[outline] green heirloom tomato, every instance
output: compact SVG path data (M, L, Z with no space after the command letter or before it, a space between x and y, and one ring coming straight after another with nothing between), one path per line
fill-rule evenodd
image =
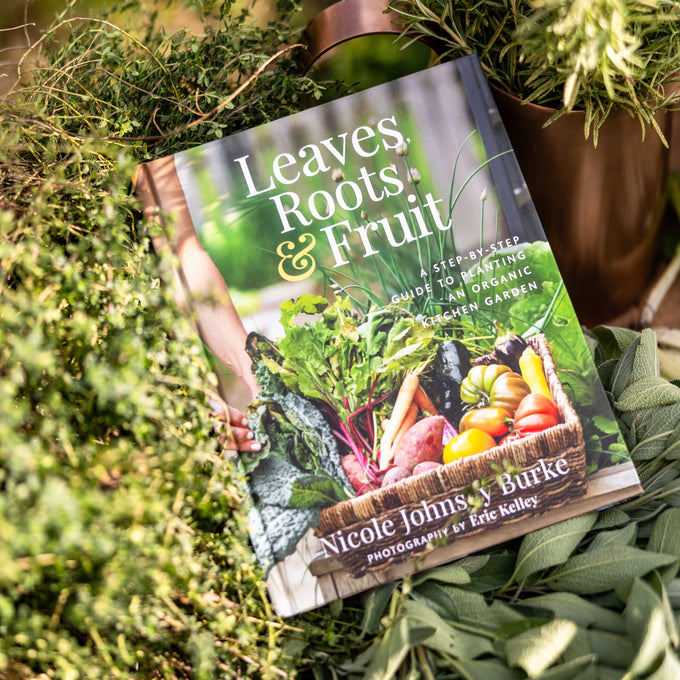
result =
M489 406L489 396L493 385L500 376L506 373L510 373L511 369L507 366L499 364L490 364L486 365L476 365L471 368L461 384L460 393L461 399L464 403L473 405L478 408Z

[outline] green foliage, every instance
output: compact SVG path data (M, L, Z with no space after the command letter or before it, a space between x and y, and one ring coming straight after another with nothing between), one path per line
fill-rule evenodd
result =
M311 82L298 74L288 52L255 79L256 69L291 40L285 15L258 27L245 12L229 13L231 2L217 7L218 16L209 19L203 38L183 30L169 35L152 22L140 26L141 8L130 2L115 15L133 26L125 31L108 19L75 20L64 15L21 64L35 63L29 79L0 105L0 272L0 638L0 678L147 678L280 677L291 663L279 640L285 625L272 618L253 554L248 545L240 479L219 451L209 400L215 398L213 381L187 312L176 307L168 263L151 252L130 187L135 165L140 161L290 112L315 92Z
M401 16L405 35L412 39L425 39L437 43L441 58L455 58L464 54L477 53L487 76L492 83L524 100L557 109L559 114L576 109L586 111L585 137L592 133L596 144L598 129L612 110L623 110L639 119L643 130L648 127L663 135L654 118L655 113L668 107L676 79L676 60L680 45L680 9L676 1L640 2L633 0L493 0L481 3L474 0L453 3L448 0L398 0L392 4Z
M286 9L272 22L259 21L246 9L237 9L234 0L221 3L208 1L192 3L203 23L201 34L183 28L168 32L160 25L157 12L147 16L137 0L126 0L107 18L75 18L66 10L18 65L20 75L29 70L33 84L25 87L26 95L39 102L54 123L75 134L92 135L141 150L144 143L148 148L147 157L158 157L284 116L320 97L320 86L300 73L295 61L296 36L288 26L294 2L281 2ZM265 68L270 59L274 67Z
M599 329L589 341L646 488L642 497L550 529L284 622L269 610L260 571L248 543L241 479L220 453L209 403L214 386L187 312L176 307L166 261L151 252L130 187L135 164L293 111L316 98L320 87L297 71L290 51L280 55L259 75L256 69L294 40L286 14L259 26L231 3L196 5L208 18L204 39L190 32L165 33L132 2L118 9L117 19L77 21L64 16L27 58L40 64L0 109L0 678L232 678L253 677L510 679L527 678L677 678L678 669L680 455L677 389L659 379L653 338L619 329Z

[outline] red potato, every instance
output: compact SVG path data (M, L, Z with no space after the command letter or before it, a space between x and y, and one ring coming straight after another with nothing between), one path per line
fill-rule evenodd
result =
M355 454L351 453L346 455L341 458L341 464L354 490L358 492L369 481L364 470Z
M443 463L439 462L431 461L424 461L416 465L413 470L413 475L417 475L443 466Z
M383 478L382 487L385 487L407 478L411 476L411 471L405 467L395 466L388 469Z
M429 416L417 422L407 431L400 441L394 452L394 464L412 471L417 464L428 461L441 463L443 447L442 438L446 420L443 416Z

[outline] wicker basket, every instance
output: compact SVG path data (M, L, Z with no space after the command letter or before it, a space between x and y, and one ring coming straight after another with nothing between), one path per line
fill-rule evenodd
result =
M332 556L340 561L348 574L357 578L369 571L380 570L398 561L419 555L431 548L430 541L415 545L399 536L395 528L406 529L404 517L424 521L419 536L436 538L448 543L457 535L469 536L521 520L528 510L533 515L546 513L586 493L584 441L580 421L562 386L545 336L539 335L528 341L541 358L553 399L557 403L562 422L546 430L404 480L382 489L337 504L322 511L316 534L326 544L345 548ZM476 513L466 507L452 515L453 499L471 499L481 479L492 480L486 506ZM498 469L507 463L522 470L517 476L508 475L497 480ZM527 509L516 499L534 491L538 507ZM410 536L415 536L414 522L409 522ZM379 530L381 526L391 527L390 535ZM481 357L477 363L488 363L488 358Z

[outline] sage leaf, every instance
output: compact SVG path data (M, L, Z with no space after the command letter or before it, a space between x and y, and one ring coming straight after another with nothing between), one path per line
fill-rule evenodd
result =
M608 531L601 531L596 534L592 542L588 548L588 552L594 550L610 545L634 545L637 535L637 524L633 522L628 525L619 529Z
M489 555L485 564L471 574L471 579L470 584L465 588L478 593L482 593L489 592L501 587L507 583L513 571L516 559L516 554L509 552Z
M597 517L597 513L587 513L576 517L528 534L523 539L518 554L514 573L512 579L520 582L536 572L564 563L576 548L582 539L592 527Z
M666 441L666 446L664 454L664 458L667 460L674 460L680 458L680 421L678 421L677 425Z
M636 580L631 589L624 612L624 617L631 637L637 646L637 652L630 666L629 673L634 677L645 674L651 670L663 656L668 645L668 637L664 612L660 598L648 584L640 580Z
M648 437L639 442L631 449L630 453L631 459L635 462L654 459L662 455L666 449L667 441L673 430L665 430Z
M633 383L649 376L659 376L659 366L656 335L654 331L650 329L643 329L640 334L640 342L635 354L635 358L631 378Z
M677 680L680 676L680 661L676 655L672 650L667 649L663 659L659 667L647 676L647 680Z
M621 392L614 405L619 411L634 411L642 409L648 409L680 403L680 388L659 376L650 376L641 379L626 388Z
M363 615L361 627L362 635L369 634L376 634L379 629L379 623L384 614L387 607L390 602L397 583L393 582L381 586L377 586L366 593L363 599Z
M610 507L600 512L598 516L597 520L592 529L594 531L598 531L604 529L608 529L626 524L630 521L630 517L625 511L618 507Z
M577 678L580 680L597 680L594 667L597 657L593 654L588 654L553 667L540 674L540 680L571 680Z
M668 505L676 507L680 507L680 480L676 479L664 489L663 494L663 499Z
M434 568L421 573L413 578L412 582L414 586L429 580L455 584L466 584L470 582L470 574L462 566L452 563L443 566Z
M646 480L645 487L645 492L650 495L655 494L662 495L667 492L672 492L676 490L677 486L676 481L680 475L680 470L667 465L660 469L651 477Z
M561 665L550 668L541 676L541 680L543 680L547 677L552 678L560 673L566 674L574 667L579 669L578 680L597 680L595 664L597 660L596 656L592 651L589 643L586 629L577 626L577 631L571 643L562 656L561 661Z
M552 573L546 581L555 590L564 590L578 594L594 594L613 590L637 577L643 576L651 570L670 564L675 560L675 556L645 551L635 547L619 545L610 545L605 547L573 556L567 562Z
M404 660L412 648L426 641L435 632L432 627L406 617L401 617L394 625L389 628L385 635L374 643L376 647L375 652L363 676L365 680L389 680L397 674Z
M493 600L489 605L482 595L451 586L443 586L441 598L446 600L449 604L449 618L455 621L488 630L494 630L511 621L520 621L525 618L520 612L499 600Z
M587 333L596 337L599 342L599 346L606 358L618 360L629 345L639 337L640 333L636 331L622 327L602 325L597 327Z
M660 571L656 571L646 579L649 584L657 594L660 600L665 619L669 644L676 648L680 647L680 632L678 628L680 621L676 620L676 612L674 611L670 596L667 590ZM671 569L675 569L675 573L677 573L677 561Z
M466 660L450 659L449 664L454 669L467 680L518 680L515 672L509 669L504 665L495 660Z
M662 513L656 520L651 534L649 538L648 549L655 552L673 555L680 559L680 508L670 508Z
M479 554L477 555L472 555L459 559L455 563L456 565L464 569L470 576L486 566L489 561L489 554Z
M604 665L598 662L597 670L597 674L598 680L622 680L622 675L621 671Z
M620 412L619 416L621 420L629 425L632 437L632 448L638 443L662 433L668 433L669 438L680 422L680 401L665 406L637 409L627 413Z
M545 609L553 613L556 618L567 619L573 621L583 629L595 627L602 630L617 633L626 632L623 620L619 613L598 605L575 594L567 592L556 592L523 600L521 604L540 609Z
M457 620L457 604L442 585L433 581L427 581L415 587L411 590L411 597L418 602L433 610L437 614L448 619Z
M626 388L631 384L636 350L640 343L639 334L624 350L612 374L611 388L611 392L615 400L619 398Z
M530 678L537 677L557 660L563 653L569 645L577 632L577 625L569 620L557 619L541 626L530 629L506 641L505 646L509 666L522 668Z
M602 665L623 669L628 667L634 656L634 651L633 646L627 635L614 633L600 630L587 630L587 636L590 648L598 656L598 668ZM621 678L620 672L617 679Z
M426 605L409 598L404 604L402 610L405 615L425 626L433 627L434 631L423 643L427 647L442 654L451 655L459 658L472 659L493 653L493 646L491 642L491 636L469 633L454 626Z

